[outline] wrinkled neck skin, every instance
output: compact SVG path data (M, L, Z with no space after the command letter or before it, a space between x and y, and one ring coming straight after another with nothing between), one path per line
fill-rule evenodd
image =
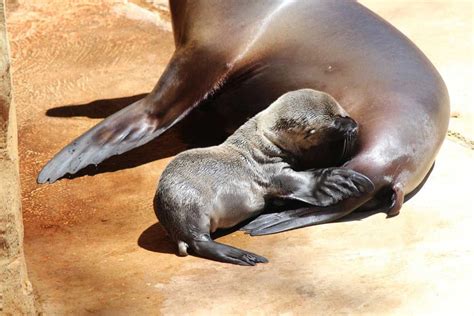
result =
M295 154L289 151L285 148L280 147L278 142L274 139L275 136L267 132L266 129L259 124L258 117L254 117L248 121L223 143L233 147L243 154L260 164L286 163L292 166L296 163Z

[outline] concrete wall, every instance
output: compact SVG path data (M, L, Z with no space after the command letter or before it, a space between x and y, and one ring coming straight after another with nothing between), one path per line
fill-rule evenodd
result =
M0 315L29 315L36 314L31 285L27 278L26 267L23 250L23 229L21 209L19 177L16 121L15 108L12 102L9 52L4 11L5 7L4 0L0 0Z

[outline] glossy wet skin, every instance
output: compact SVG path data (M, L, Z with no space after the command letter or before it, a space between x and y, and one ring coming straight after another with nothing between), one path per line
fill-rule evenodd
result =
M359 4L347 1L268 1L249 2L245 7L234 1L172 1L171 8L176 46L176 51L154 90L144 99L112 116L94 130L65 149L40 173L39 182L52 182L67 172L74 173L90 163L99 163L111 155L118 154L145 143L158 136L190 111L201 105L220 115L229 130L234 130L248 118L263 109L287 91L308 87L331 94L359 124L358 146L345 166L367 175L375 183L376 191L388 189L395 193L394 215L403 204L403 196L416 188L428 173L446 133L449 115L449 103L446 88L438 73L426 58L406 37L380 18ZM341 216L372 200L373 194L368 194L357 199L350 199L337 206ZM332 151L321 165L335 165L340 161Z

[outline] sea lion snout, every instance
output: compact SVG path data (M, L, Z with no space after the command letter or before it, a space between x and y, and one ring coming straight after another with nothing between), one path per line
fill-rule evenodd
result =
M350 117L348 116L344 116L338 115L335 119L333 125L333 126L337 131L346 136L351 135L356 135L358 131L358 126L357 122Z

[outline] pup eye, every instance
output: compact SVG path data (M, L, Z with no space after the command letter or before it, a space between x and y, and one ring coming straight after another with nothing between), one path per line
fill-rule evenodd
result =
M314 129L309 130L307 133L309 134L307 135L312 135L316 133L316 130Z

